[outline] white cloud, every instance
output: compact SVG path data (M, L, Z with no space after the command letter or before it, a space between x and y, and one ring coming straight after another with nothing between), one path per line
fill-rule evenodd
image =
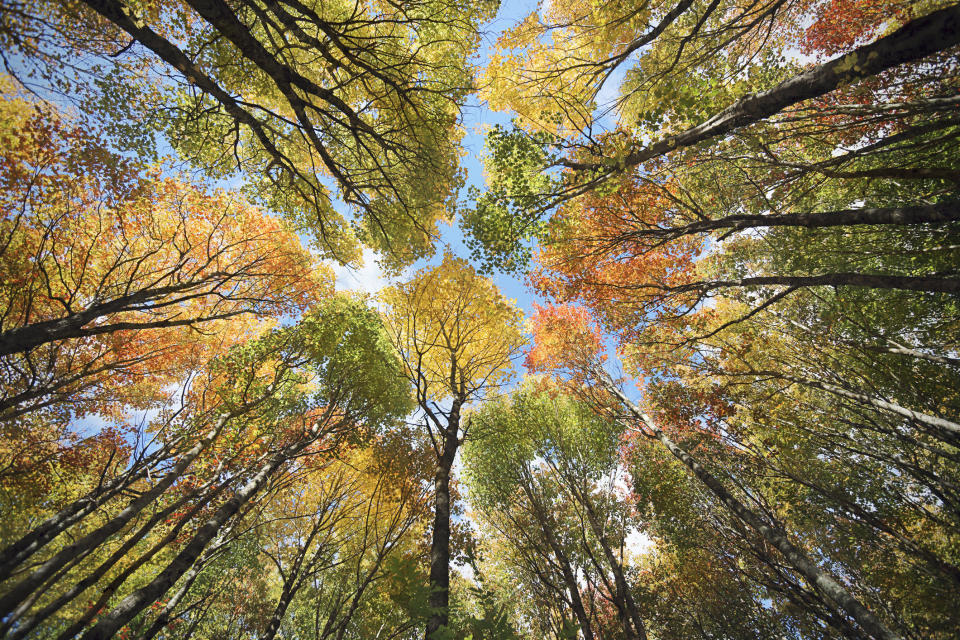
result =
M649 553L655 548L655 542L648 535L636 529L632 529L628 534L624 541L626 550L635 557Z
M371 249L365 248L362 255L363 265L357 269L342 265L334 264L333 268L336 278L336 290L348 290L359 291L371 294L376 294L389 283L383 271L377 263L378 255Z

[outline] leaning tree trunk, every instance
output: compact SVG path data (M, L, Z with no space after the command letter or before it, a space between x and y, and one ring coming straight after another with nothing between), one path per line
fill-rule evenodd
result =
M194 536L164 570L159 573L152 581L124 598L115 608L101 617L95 626L85 633L81 640L106 640L113 637L125 625L149 605L161 598L196 561L207 546L220 530L249 500L255 496L282 465L293 458L319 437L321 425L319 421L302 439L283 448L272 456L236 494L222 505L207 522L202 525Z
M0 615L5 617L12 612L46 582L57 571L81 554L85 554L98 547L124 527L146 507L159 498L173 483L181 478L184 472L206 447L210 445L233 414L226 414L218 419L213 428L191 449L176 464L159 482L133 500L121 511L103 525L64 548L33 571L30 575L11 587L7 593L0 597Z
M526 470L521 486L532 506L532 511L542 530L548 545L554 554L560 567L564 582L569 594L571 607L581 629L584 640L594 640L591 624L582 600L580 592L580 586L570 562L561 545L554 534L554 524L547 519L547 511L537 498L533 489L533 478Z
M157 463L172 455L174 446L179 445L183 438L179 437L156 452L141 459L126 471L114 478L102 483L83 497L66 506L60 511L42 522L29 532L0 552L0 580L5 580L23 563L59 535L94 511L103 504L149 474Z
M640 640L647 640L646 628L632 595L623 570L623 566L617 558L609 544L601 523L588 494L584 491L574 490L575 498L583 505L590 526L599 543L614 576L616 592L615 597L621 610L624 633Z
M673 238L722 230L728 234L748 229L772 227L827 228L841 226L879 225L884 226L910 226L928 224L944 224L960 220L960 203L951 201L934 204L884 208L867 208L839 210L824 212L804 212L762 215L737 214L709 220L701 220L677 227L640 229L627 234L632 238L655 237Z
M960 6L950 6L907 23L892 33L826 63L810 68L766 91L747 95L703 123L630 152L620 165L624 169L631 169L642 163L673 151L724 135L739 128L759 122L795 104L827 94L840 87L877 74L899 65L915 61L960 44ZM576 170L609 172L610 168L600 162L571 162L562 163Z
M688 468L721 502L736 517L759 533L765 540L780 552L805 579L855 620L870 636L879 640L901 640L900 636L890 629L831 576L820 568L800 549L790 542L783 530L768 523L738 500L711 474L683 449L672 441L654 422L651 417L634 405L613 383L607 385L609 389L635 417L639 419L653 435L652 437L660 441L668 451Z

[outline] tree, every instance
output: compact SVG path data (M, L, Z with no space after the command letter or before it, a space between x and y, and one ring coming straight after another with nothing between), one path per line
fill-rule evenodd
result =
M931 539L952 538L955 417L956 196L955 43L949 24L957 8L951 4L837 2L814 3L684 4L676 7L560 4L547 20L529 19L503 43L527 57L504 58L491 68L492 90L523 112L513 130L497 129L488 138L491 186L465 221L490 266L525 267L524 237L540 242L532 279L537 289L555 303L541 314L545 337L531 352L531 363L576 362L570 382L601 410L623 416L675 458L726 515L715 520L724 540L759 561L743 575L841 635L901 633L928 636L943 633L950 615L932 603L952 586L956 557ZM577 328L593 320L610 333L624 368L642 382L643 404L631 403L595 356L605 337ZM573 91L595 92L616 67L626 68L615 112L563 110ZM831 572L857 602L837 605L802 558L761 531L763 526L811 558L829 558ZM925 594L900 607L888 604L905 583ZM864 66L860 57L881 51L898 53ZM790 46L800 46L812 61L783 55ZM587 44L589 34L616 33L609 41ZM851 614L861 605L882 625ZM904 567L895 575L880 568L892 564ZM926 32L924 47L909 44Z
M472 85L470 58L478 43L478 26L497 6L485 0L469 4L430 0L398 5L373 2L278 2L206 0L147 8L118 0L91 0L78 5L10 3L5 39L32 65L39 66L54 91L81 84L81 107L102 117L114 106L128 119L165 134L180 156L210 175L224 177L238 169L250 192L268 209L288 215L299 231L311 232L321 250L340 261L357 261L360 243L384 252L393 265L404 265L430 252L432 240L458 185L459 109ZM82 52L95 62L78 66L64 59L64 51ZM350 221L336 207L337 200L350 204L356 215ZM146 149L141 131L125 136ZM30 73L22 80L31 86Z
M448 621L450 556L451 470L459 448L469 434L470 423L463 424L463 409L469 403L493 396L509 380L511 362L525 343L521 314L513 304L503 298L492 282L478 275L464 260L446 254L439 265L421 270L405 282L385 290L382 301L389 306L384 317L403 364L403 370L413 389L436 459L436 473L434 479L435 502L430 565L430 604L433 609L426 631L426 638L433 638Z
M826 571L817 566L801 548L791 540L778 522L751 508L734 494L698 460L675 442L651 417L626 396L603 366L602 352L593 347L597 343L596 330L575 314L566 313L562 309L550 309L534 323L536 335L546 334L540 349L533 351L535 358L528 361L535 367L545 370L569 368L575 371L574 384L589 383L594 389L587 389L587 393L599 399L599 410L612 409L624 409L634 422L632 428L645 437L657 441L692 473L734 516L759 534L788 561L799 574L845 614L850 616L871 636L879 638L896 638L900 637ZM603 394L609 394L609 399L604 399Z
M163 178L154 170L111 152L100 140L62 118L51 107L11 97L3 103L2 124L6 140L0 163L3 214L0 223L5 241L0 246L0 357L5 382L0 402L0 417L8 421L46 407L59 414L119 413L123 404L144 407L158 400L162 387L179 381L210 358L258 331L274 317L299 313L332 290L331 271L316 264L290 229L231 193L210 191L175 177Z
M61 637L71 637L87 628L84 638L109 637L163 597L184 576L188 586L197 577L192 568L210 561L220 547L230 544L238 525L260 497L291 468L337 454L345 444L361 442L409 410L409 399L398 375L397 361L376 314L357 301L341 296L324 301L298 325L273 331L229 354L212 388L201 393L197 401L211 401L216 410L201 412L184 421L191 449L161 449L163 456L146 456L137 463L149 465L145 473L136 467L120 475L122 488L138 491L127 501L112 481L95 487L90 494L41 525L42 534L26 533L27 544L13 543L4 554L27 571L15 577L1 600L7 627L20 619L13 633L20 637L87 590L97 586L100 600L63 620ZM124 595L120 587L148 562L157 563L147 579L137 578ZM52 542L58 545L37 564L30 558ZM82 536L66 542L61 534L71 528ZM107 574L122 559L122 571ZM86 508L87 504L107 506L100 510ZM210 429L198 440L197 429ZM221 417L210 425L211 413ZM150 466L159 474L153 481Z
M649 173L671 179L675 173L698 172L702 162L732 146L738 170L753 173L757 167L775 168L771 175L795 183L798 176L825 175L841 178L947 180L956 173L950 166L936 166L935 154L952 147L935 145L903 145L921 164L905 169L882 163L909 139L953 127L949 117L952 76L949 72L957 7L927 8L922 16L898 9L894 19L907 21L897 30L825 63L803 69L773 52L792 43L803 4L787 7L784 3L679 5L682 16L665 15L666 29L645 34L643 21L650 6L613 8L612 2L592 17L610 20L595 27L569 16L555 24L525 24L522 42L534 64L517 55L496 72L491 91L508 98L521 114L525 101L556 100L556 107L544 109L539 121L520 120L513 131L497 129L489 135L491 185L463 224L491 266L523 267L530 252L519 244L526 239L550 240L541 218L559 204L586 194L616 191L621 178L628 184ZM563 77L551 63L593 83L602 82L606 66L632 63L624 81L617 125L609 129L602 113L572 127L565 126L566 93L546 91L544 86ZM619 29L636 35L639 42L652 35L650 45L622 58L610 59L583 42L583 34L567 37L567 31ZM777 148L782 141L793 152L797 140L828 155L821 160L796 164ZM749 179L746 192L775 210L769 184ZM697 220L707 219L719 198L673 203L692 207ZM831 159L837 144L849 149L866 132L878 138ZM843 164L880 160L880 164L847 171ZM560 52L572 43L580 44L576 57ZM501 90L498 82L523 88L518 92ZM620 33L618 48L631 39ZM898 202L917 207L931 202ZM578 83L558 80L567 87ZM849 200L840 209L852 208Z
M603 420L588 407L581 405L544 381L531 380L506 399L491 403L470 417L475 423L473 440L466 446L464 458L472 503L482 515L481 527L491 526L528 564L517 568L529 581L550 584L542 577L560 571L561 597L569 604L585 639L608 625L626 639L646 639L646 627L627 579L623 548L631 526L625 506L611 489L621 471L618 461L622 426ZM614 607L616 622L591 621L581 591L597 592L599 601ZM602 604L590 602L593 616Z

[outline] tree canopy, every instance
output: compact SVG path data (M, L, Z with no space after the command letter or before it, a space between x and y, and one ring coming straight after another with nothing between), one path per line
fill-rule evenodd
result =
M954 0L556 0L534 3L433 0L76 0L0 0L0 545L0 635L6 640L277 640L753 640L954 640L960 625L960 353L960 5Z

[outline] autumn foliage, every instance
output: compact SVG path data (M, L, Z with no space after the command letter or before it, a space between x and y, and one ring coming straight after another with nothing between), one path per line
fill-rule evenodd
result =
M960 6L954 0L552 0L533 7L483 0L183 0L0 1L0 327L0 636L6 639L453 640L955 640L960 623L960 174ZM478 149L485 184L465 156Z

